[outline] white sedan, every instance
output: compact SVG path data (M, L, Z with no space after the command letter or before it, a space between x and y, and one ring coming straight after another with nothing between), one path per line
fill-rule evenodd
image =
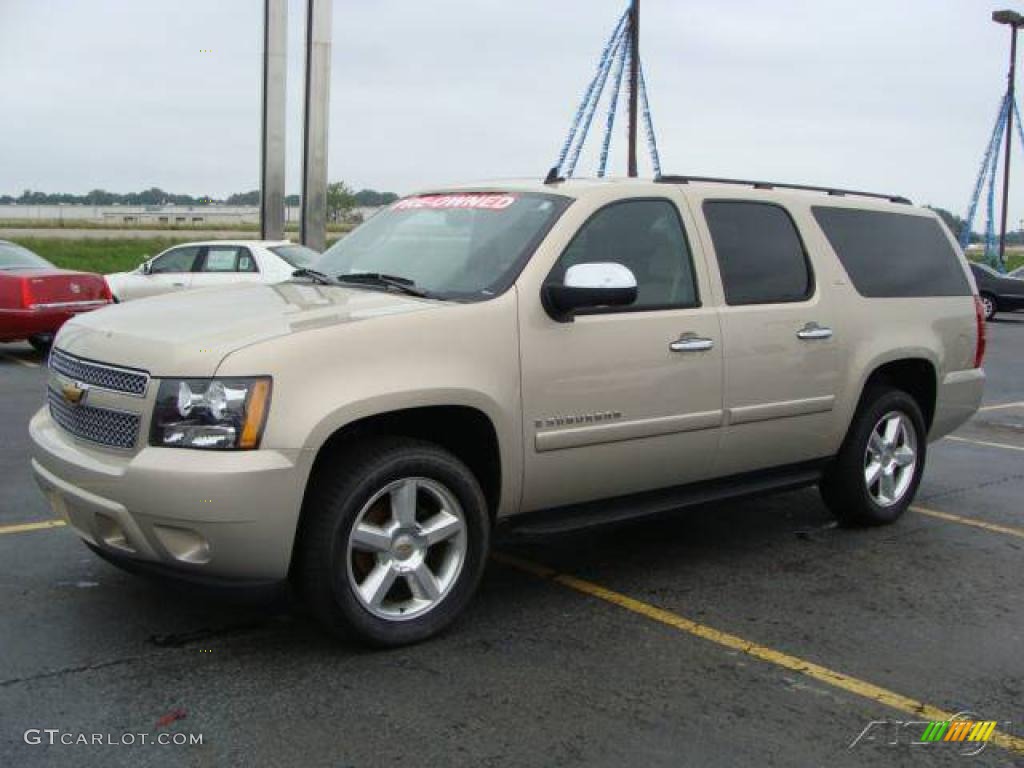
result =
M146 261L134 271L106 275L106 280L116 301L125 301L173 292L245 282L277 283L289 279L295 270L311 266L319 256L317 252L305 246L285 241L209 241L175 246Z

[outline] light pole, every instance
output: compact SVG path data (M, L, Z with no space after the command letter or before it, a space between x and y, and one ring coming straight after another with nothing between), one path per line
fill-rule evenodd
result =
M1024 16L1010 10L993 11L992 20L997 23L1008 25L1011 30L1011 42L1010 61L1008 74L1007 101L1008 105L1007 116L1003 191L999 250L999 265L1005 265L1005 253L1011 157L1013 118L1015 106L1015 77L1017 34L1018 30L1024 23Z

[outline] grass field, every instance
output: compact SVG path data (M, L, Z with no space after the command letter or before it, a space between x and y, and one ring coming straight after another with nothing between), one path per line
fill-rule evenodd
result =
M59 267L106 274L134 269L148 256L152 256L171 246L188 241L186 237L161 237L134 239L69 239L29 237L9 239L31 250Z
M12 237L8 239L24 246L61 268L106 274L134 269L149 257L153 256L174 245L189 242L192 238L177 236L147 238L87 238L73 239L38 237ZM328 247L337 241L338 237L328 237Z
M115 237L100 239L71 239L36 237L11 237L12 241L19 243L60 267L106 274L134 269L147 258L177 244L188 242L190 238L179 236L165 236L135 239L120 239ZM1024 250L1013 249L1007 252L1008 266L1011 270L1024 265ZM971 252L970 257L977 260L981 258L981 253ZM336 242L337 237L332 237L327 240L329 246Z
M258 235L259 228L256 224L204 222L195 225L152 222L138 223L123 223L68 219L62 221L54 219L1 219L0 228L7 229L73 229L110 230L115 232L119 230L133 230L187 232L195 230L207 230L230 231ZM348 223L327 223L328 232L344 233L354 228ZM296 234L299 230L298 222L287 222L284 231Z

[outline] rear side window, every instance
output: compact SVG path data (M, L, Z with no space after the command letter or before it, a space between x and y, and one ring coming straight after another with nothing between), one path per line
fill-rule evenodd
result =
M955 250L936 220L928 217L886 212L829 207L813 207L813 213L858 292L865 297L880 298L968 295L971 291Z
M768 203L741 201L706 201L703 208L719 265L727 305L741 305L795 302L808 298L813 290L813 280L803 243L789 214L780 206Z

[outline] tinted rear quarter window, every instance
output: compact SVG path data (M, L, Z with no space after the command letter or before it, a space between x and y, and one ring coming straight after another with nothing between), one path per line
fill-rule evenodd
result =
M812 208L814 215L858 292L865 297L884 298L968 295L971 291L955 250L938 222L931 217L878 211L816 206Z
M802 301L812 293L813 281L804 247L793 220L785 209L772 203L740 201L706 201L703 207L721 273L726 300L729 305L763 304Z

